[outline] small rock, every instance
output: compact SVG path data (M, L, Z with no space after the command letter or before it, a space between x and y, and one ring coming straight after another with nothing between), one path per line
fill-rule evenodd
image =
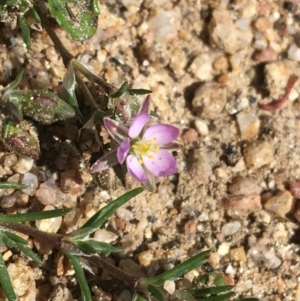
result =
M230 243L224 242L219 246L218 251L217 251L220 256L224 256L228 254L229 252L230 247Z
M241 227L241 223L238 221L234 221L223 225L221 231L225 236L229 236L234 234L239 231Z
M6 195L8 196L3 196L1 199L1 204L2 208L9 208L14 206L17 200L17 197L13 195Z
M53 233L57 233L61 225L62 221L62 217L60 215L59 217L49 218L41 220L36 221L35 223L37 228L42 231ZM44 211L54 210L55 208L55 207L51 205L47 205L43 210Z
M116 301L131 301L132 299L132 293L128 290L123 290L117 298Z
M203 53L196 57L190 67L191 72L201 81L209 81L213 79L213 70L212 66L213 62L212 55L211 55L207 53Z
M151 265L151 264L153 260L154 254L153 256L153 251L151 250L146 250L138 254L138 260L141 265L146 267Z
M184 69L187 64L187 57L185 53L181 48L177 47L172 51L172 53L169 65L172 70L176 76L181 76L185 73L185 69Z
M13 166L13 170L21 174L23 174L31 170L32 167L34 162L34 159L31 158L23 155L19 158L19 161L14 165Z
M234 23L230 11L223 9L217 9L213 11L211 20L209 24L209 36L211 45L219 49L231 54L237 52L238 50L247 48L250 44L253 36L252 31L249 27L242 30Z
M270 47L266 47L266 48L255 54L255 60L258 62L267 62L276 61L278 58L278 56L276 52Z
M118 236L112 232L108 231L104 229L99 229L95 231L93 237L94 239L101 242L110 243L116 240Z
M22 183L23 184L27 185L28 187L22 190L22 191L30 196L34 196L35 194L39 183L38 182L37 176L34 174L29 172L25 172L23 176Z
M257 184L252 178L240 176L236 176L235 179L234 177L228 187L228 190L231 194L236 195L249 195L254 193L259 194L262 192L262 188L258 185Z
M241 246L241 247L234 248L230 250L229 255L231 260L234 261L243 263L246 262L246 256L245 252L244 247Z
M14 154L5 154L2 159L4 159L3 161L3 165L7 167L11 167L13 165L17 163L18 159L16 155Z
M291 44L288 50L288 57L290 60L299 62L300 60L300 48L293 43L294 44Z
M277 215L281 217L285 217L286 214L292 210L293 204L293 198L292 194L288 191L279 191L276 195L268 199L264 205L264 209Z
M191 143L197 140L198 134L196 130L192 128L190 129L186 132L183 135L183 140L187 143Z
M36 192L36 196L39 202L43 204L44 205L48 205L59 206L65 198L65 196L63 192L57 187L55 182L54 179L51 179L46 182L41 184L40 186Z
M142 272L142 267L136 263L136 262L131 259L122 259L121 261L120 259L119 268L120 268L126 272L127 272L130 274L142 277L146 276L145 275L143 271Z
M16 295L18 300L27 301L32 301L36 300L36 293L35 276L34 272L28 264L26 263L19 257L16 262L10 263L7 269Z
M175 282L170 280L166 280L164 283L163 287L166 292L171 295L175 292L176 286Z
M243 111L237 114L237 119L241 135L241 139L243 140L247 140L255 137L259 134L260 121L255 111L251 110L252 111Z
M245 217L254 212L256 212L262 209L260 198L259 194L254 193L252 194L246 195L228 196L223 199L223 205L224 207L227 211L228 216L237 218L241 218Z
M192 103L193 109L196 114L205 118L210 118L215 119L223 110L226 104L227 98L227 91L226 87L221 84L214 82L203 83L196 91Z
M290 185L289 190L291 194L292 194L294 198L300 198L300 181L293 181L295 182L291 182Z
M115 213L120 219L125 220L129 220L127 221L134 219L134 217L135 217L133 212L125 208L121 207L117 209L116 209Z
M209 132L208 126L206 122L204 120L200 119L196 119L195 122L195 128L199 134L203 136L207 136Z
M244 150L244 156L245 162L248 168L254 168L256 169L261 167L271 162L274 158L274 151L275 153L274 147L272 143L267 141L254 141L256 142L248 143L246 146Z
M266 33L266 31L272 29L273 25L267 17L260 17L253 22L253 27L258 31L262 33Z
M219 73L221 73L226 72L229 66L228 65L228 61L226 57L227 56L219 56L214 60L213 64L213 68Z

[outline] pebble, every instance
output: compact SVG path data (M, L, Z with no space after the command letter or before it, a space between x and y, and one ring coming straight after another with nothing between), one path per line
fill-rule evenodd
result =
M171 295L175 292L176 286L175 282L170 280L166 280L164 283L163 287L166 292Z
M34 161L35 160L31 158L23 155L21 157L20 155L19 161L14 165L13 166L13 170L21 174L25 174L25 173L30 171L33 165Z
M213 64L213 68L219 73L222 73L227 71L228 67L229 67L227 58L226 57L226 56L221 55L223 56L219 56L214 60Z
M131 301L132 299L132 293L128 290L123 290L117 298L117 300L115 301Z
M41 204L46 205L52 205L57 207L58 206L64 201L65 197L64 193L57 187L55 182L54 179L51 179L46 182L41 184L37 191L36 192L36 197Z
M209 34L210 42L212 46L231 54L235 53L241 49L245 49L250 46L253 36L252 31L249 27L242 30L233 22L231 13L227 10L223 9L215 9L212 14L211 20L209 24Z
M36 295L35 276L34 272L28 264L26 263L19 257L14 263L9 263L7 270L9 274L15 293L17 296L18 300L27 301L36 301Z
M237 114L237 119L242 140L246 140L251 139L257 136L259 132L260 125L260 121L257 115L254 110L249 110L251 111L241 111L241 112Z
M115 212L115 213L120 219L129 221L133 219L134 219L135 216L133 212L125 208L122 207L118 208Z
M298 284L295 291L295 301L300 301L300 284Z
M72 194L73 195L81 195L84 191L84 184L80 174L78 170L72 169L65 171L61 173L60 183L60 187L63 192Z
M286 214L292 210L293 204L293 198L292 194L288 191L280 191L276 193L276 195L268 199L264 205L264 209L277 215L281 217L285 217Z
M245 251L243 246L239 246L241 247L234 248L230 250L229 255L230 259L233 261L237 262L242 263L246 262L246 256Z
M62 217L60 216L58 217L50 218L36 221L35 224L38 229L42 231L53 233L57 233L61 225L62 221ZM55 207L51 205L47 205L43 210L44 211L55 210Z
M189 69L200 81L209 81L213 79L213 67L212 69L213 60L212 55L207 53L202 53L195 58Z
M196 141L198 136L198 132L194 129L192 128L190 129L183 134L183 139L185 142L186 143L191 143Z
M231 194L236 195L249 195L254 193L259 194L262 192L262 189L252 178L248 177L241 176L237 176L232 179L232 180L228 187L228 190Z
M292 194L294 198L300 198L300 181L293 181L295 182L290 182L289 186L289 190L291 194Z
M185 53L181 48L177 47L173 50L172 49L171 57L169 65L172 70L177 77L179 77L185 74L185 67L187 64L187 57Z
M115 233L108 231L104 229L99 229L95 231L93 237L95 240L107 243L110 243L116 240L118 237Z
M269 62L276 61L278 58L278 54L270 47L266 47L266 48L256 53L254 57L257 62Z
M273 25L270 21L269 18L265 17L260 17L253 22L253 27L258 31L262 33L266 33L266 31L272 29Z
M226 87L219 83L213 82L207 82L200 86L196 91L192 102L193 110L197 115L204 118L208 118L215 119L223 110L226 104L227 100L227 91Z
M3 159L3 165L7 167L10 167L18 162L18 159L16 155L14 154L5 154L3 157L4 161Z
M297 45L293 43L294 44L291 44L289 48L287 53L290 60L300 62L300 49Z
M226 210L227 215L233 218L242 218L246 217L251 213L260 211L262 208L261 204L260 195L255 193L247 195L240 195L234 196L230 195L224 198L223 201L223 205Z
M274 159L274 151L275 153L274 147L272 143L267 141L257 141L249 143L248 143L244 149L244 157L246 165L249 168L254 168L256 169L261 167L272 162Z
M238 221L233 221L228 223L227 223L223 225L221 231L225 236L229 236L234 234L239 231L241 227L241 223Z
M229 252L230 247L230 243L224 242L218 247L218 251L217 251L220 256L224 256L228 254Z
M36 175L32 173L28 172L27 172L23 174L22 184L24 184L28 186L28 187L22 190L22 191L30 196L34 196L38 187L38 180Z
M208 126L206 122L203 120L198 118L196 119L194 124L195 128L199 134L203 136L207 136L209 132Z
M1 199L1 204L2 208L10 208L14 206L17 200L17 197L13 195L9 195L7 196L3 196Z
M150 266L153 260L154 254L153 256L153 251L151 250L146 250L138 254L138 260L141 265L146 267Z

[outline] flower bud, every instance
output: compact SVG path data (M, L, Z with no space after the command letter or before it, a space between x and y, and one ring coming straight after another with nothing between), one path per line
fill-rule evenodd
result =
M35 127L27 121L23 120L19 124L15 124L11 122L9 122L3 125L3 139L5 147L10 150L19 154L26 155L36 160L39 158L40 150L39 142Z

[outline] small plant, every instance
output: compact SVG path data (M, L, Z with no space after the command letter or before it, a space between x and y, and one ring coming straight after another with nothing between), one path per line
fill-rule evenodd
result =
M207 262L208 250L203 251L160 275L149 278L128 274L104 259L100 254L119 252L123 250L112 245L93 239L90 235L105 224L117 209L139 194L146 188L154 192L156 188L156 177L171 175L177 172L177 163L171 151L179 147L179 143L175 141L179 134L179 129L171 125L152 122L153 117L157 117L155 113L150 111L150 91L143 89L132 89L127 82L117 88L107 83L74 58L65 48L50 26L49 15L75 39L83 40L93 35L96 29L96 20L99 13L98 1L47 1L49 11L41 13L42 9L35 1L19 0L0 1L0 12L4 22L6 14L13 14L18 22L26 45L30 47L30 18L32 18L46 30L63 59L67 71L63 81L63 86L67 95L65 101L51 91L23 91L18 88L23 76L22 70L15 80L0 92L0 110L4 117L2 124L2 141L9 150L38 159L40 155L39 139L35 128L25 117L30 117L36 122L48 125L59 120L66 120L70 118L77 118L79 123L84 124L89 120L94 125L105 127L111 138L111 145L105 145L103 155L91 166L91 171L94 173L116 165L126 169L130 175L142 183L144 187L140 187L130 191L111 202L92 216L86 223L77 230L66 235L49 233L30 226L29 222L62 216L71 210L66 209L18 214L14 215L0 214L0 246L17 249L37 263L42 265L42 260L17 233L21 233L34 238L40 242L49 244L67 257L73 268L81 290L81 300L92 301L92 295L84 273L82 259L105 270L121 280L133 291L133 301L149 300L154 301L177 300L198 301L227 301L235 294L229 290L233 287L226 285L222 276L216 272L202 274L197 280L194 289L179 290L175 282L191 270L198 269ZM8 301L17 300L2 254L0 252L0 283ZM94 110L91 116L83 116L77 101L76 88L79 88ZM101 91L102 103L97 103L82 76L92 83L98 85ZM25 185L18 183L0 182L0 189L24 189ZM165 290L165 281L174 281L174 291ZM140 105L138 99L139 95L148 95ZM257 299L249 298L244 300L252 301Z

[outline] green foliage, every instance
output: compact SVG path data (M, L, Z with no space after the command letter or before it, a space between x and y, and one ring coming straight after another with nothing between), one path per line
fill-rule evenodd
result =
M97 1L77 0L48 0L49 8L50 12L60 26L64 28L73 39L82 41L87 39L91 37L96 31L97 25L97 18L99 11L99 9L97 5Z

